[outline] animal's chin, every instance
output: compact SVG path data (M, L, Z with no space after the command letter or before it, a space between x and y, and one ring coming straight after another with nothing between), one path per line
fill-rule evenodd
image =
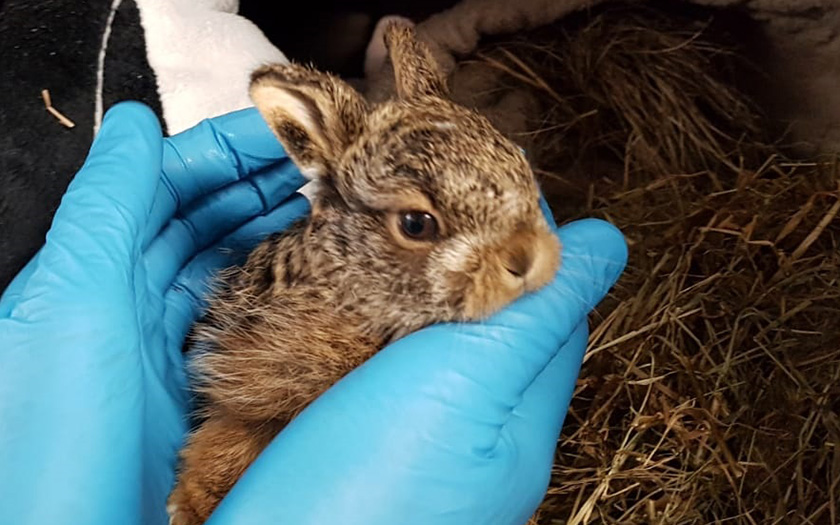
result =
M550 254L548 260L540 263L543 267L532 273L525 279L513 277L504 270L500 269L475 276L471 290L467 293L462 302L464 307L462 312L463 320L481 320L493 315L524 295L541 289L551 281L558 266L559 262L554 254Z
M526 292L525 285L512 286L508 285L501 286L496 279L487 279L494 284L484 283L480 277L462 302L463 308L461 313L464 321L476 321L488 318L516 300Z
M449 280L451 289L463 290L463 294L455 303L461 305L463 320L479 320L489 317L510 304L525 294L539 290L553 280L560 264L560 254L561 248L558 238L546 227L538 226L532 230L518 231L517 235L495 245L486 246L483 252L476 253L472 259L462 257L464 270L452 272Z

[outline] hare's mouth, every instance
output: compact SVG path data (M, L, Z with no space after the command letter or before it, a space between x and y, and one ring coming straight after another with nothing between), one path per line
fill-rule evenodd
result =
M560 244L558 238L547 229L542 228L536 233L521 233L514 238L507 240L503 247L495 250L495 256L485 259L486 263L472 274L472 286L464 300L464 314L467 319L480 319L488 317L526 293L538 290L547 284L554 278L560 263Z
M516 291L533 291L540 288L546 284L554 277L559 265L560 246L559 241L547 228L539 227L535 231L519 232L506 241L499 251L500 264L504 270L501 274L501 285Z

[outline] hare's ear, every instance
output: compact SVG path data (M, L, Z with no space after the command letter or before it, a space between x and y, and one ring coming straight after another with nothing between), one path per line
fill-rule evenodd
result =
M410 98L423 95L445 96L448 90L445 76L426 45L417 39L414 28L410 25L397 20L390 21L384 32L384 38L394 70L397 94L401 98Z
M336 77L298 64L264 66L256 70L251 76L250 95L255 105L292 159L304 175L310 178L316 178L332 171L336 163L346 149L362 133L367 111L366 104L361 95L351 87Z

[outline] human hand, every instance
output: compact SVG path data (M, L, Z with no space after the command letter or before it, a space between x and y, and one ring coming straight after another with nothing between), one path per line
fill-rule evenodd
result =
M626 245L619 231L600 220L582 220L557 229L563 246L562 265L553 284L519 300L484 323L436 325L399 340L356 369L300 414L266 449L234 487L207 522L213 525L253 524L257 523L403 525L523 524L536 509L546 490L559 432L568 407L587 342L587 314L601 299L623 271L627 256Z
M174 480L175 457L185 432L188 398L181 350L187 331L201 310L208 279L219 268L230 265L268 233L282 229L309 208L305 198L291 196L304 180L285 155L283 150L255 110L246 110L208 121L175 137L163 140L157 120L147 107L127 102L109 111L84 166L72 181L57 212L43 248L5 290L0 305L0 523L99 524L166 523L165 500Z
M221 153L208 127L183 138L184 167L167 169L178 156L159 152L159 129L145 110L124 107L136 121L121 133L110 128L122 109L110 114L89 161L71 186L44 249L10 286L0 302L0 469L0 489L8 501L0 509L0 522L99 523L165 522L164 499L171 486L175 452L183 437L186 405L180 343L199 309L205 281L215 268L228 264L228 255L211 247L177 269L183 241L195 252L255 213L254 208L237 219L222 219L221 209L248 209L256 192L240 182L192 207L188 201L275 161L283 152L261 123L237 127L249 118L244 113L219 122ZM566 409L586 339L585 316L619 274L627 254L619 235L602 223L586 221L559 230L565 247L564 266L553 286L524 298L485 324L435 326L399 341L342 381L284 431L241 481L211 520L217 524L286 520L292 523L473 523L513 523L533 510L543 491L556 437ZM268 231L282 228L290 219L282 207L238 230L216 245L238 245L246 249ZM160 154L174 190L182 195L180 207L155 180L154 192L133 179L120 184L106 175L128 173L160 178ZM274 202L292 190L289 177L252 177L267 187L259 201ZM195 226L220 219L216 227L190 229L179 217L160 230L177 207ZM145 211L132 198L153 199L142 227ZM136 164L126 169L126 157ZM201 189L190 185L208 181Z

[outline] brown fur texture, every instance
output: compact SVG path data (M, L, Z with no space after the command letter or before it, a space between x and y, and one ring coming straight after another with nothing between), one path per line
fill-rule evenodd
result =
M191 363L197 392L206 400L205 422L190 438L182 454L182 466L168 506L172 523L182 525L202 523L272 437L315 398L389 342L434 322L476 320L486 317L524 293L540 288L553 277L559 264L560 246L539 207L536 181L521 151L494 129L486 119L445 99L446 83L427 49L416 41L412 29L395 23L385 33L396 76L397 97L372 108L350 87L337 78L299 65L266 66L253 73L252 99L300 170L318 180L310 220L261 243L243 267L227 271L204 319L196 326ZM437 235L420 239L405 235L401 220L410 210L424 213L438 221Z

